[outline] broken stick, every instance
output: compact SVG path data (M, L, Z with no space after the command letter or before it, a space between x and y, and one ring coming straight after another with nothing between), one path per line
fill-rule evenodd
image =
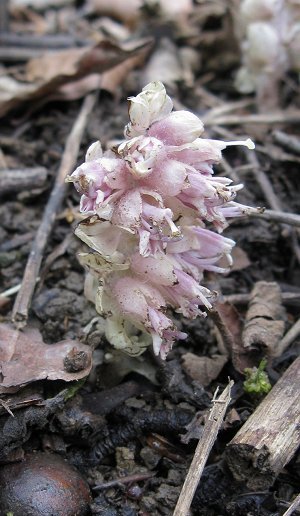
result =
M226 411L231 399L231 389L234 382L230 381L228 385L218 398L213 400L213 406L206 421L201 439L199 441L190 467L175 509L173 516L187 516L198 484L210 452L216 439L224 418Z
M34 167L36 168L13 169L4 169L0 170L0 198L8 194L15 193L43 188L45 186L47 178L47 170L43 167Z
M281 211L272 210L268 210L262 211L264 212L254 211L250 212L247 214L253 217L260 218L267 220L271 222L276 222L285 224L293 226L300 227L300 215Z
M27 322L29 308L39 272L44 251L50 234L54 225L57 214L61 207L67 187L65 180L66 176L71 172L75 165L77 158L83 133L96 100L96 92L87 96L84 101L82 107L70 133L67 140L60 167L50 196L44 212L43 217L35 238L32 247L26 266L21 287L19 291L13 308L12 319L19 327L25 326Z
M246 482L248 488L255 490L263 490L272 485L278 474L294 455L300 443L299 429L300 425L300 357L298 357L287 370L228 445L226 455L228 464L235 478L239 481Z

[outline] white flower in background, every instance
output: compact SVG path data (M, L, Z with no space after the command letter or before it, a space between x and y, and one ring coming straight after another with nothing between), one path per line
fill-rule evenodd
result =
M236 33L241 45L242 57L242 66L236 77L236 85L239 91L243 93L256 92L259 110L267 110L278 106L279 98L279 85L288 70L300 72L300 4L295 0L242 0L233 11Z

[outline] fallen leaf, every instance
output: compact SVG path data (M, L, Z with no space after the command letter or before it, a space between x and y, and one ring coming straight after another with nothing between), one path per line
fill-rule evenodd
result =
M101 89L110 92L113 96L116 92L117 88L121 85L128 75L133 69L142 65L145 59L145 52L139 52L138 54L130 58L111 69L105 72L102 76Z
M226 416L223 424L223 428L224 430L231 429L239 423L241 422L241 419L236 409L234 408L233 408L229 410Z
M62 86L73 82L93 74L99 74L104 72L142 51L146 51L151 46L152 40L144 39L135 42L125 46L119 46L114 44L109 41L102 41L91 47L78 48L46 53L39 57L28 62L25 69L27 80L32 82L30 83L20 82L11 77L0 77L0 116L3 116L13 109L19 106L23 103L35 101L39 100L45 102L49 97L54 95Z
M243 373L244 369L248 367L252 367L254 365L253 358L251 355L252 350L245 349L242 342L242 328L241 319L239 313L233 305L228 302L223 303L218 301L214 303L214 310L211 311L212 318L218 330L220 339L222 339L225 348L229 354L235 368L238 372Z
M105 16L110 16L119 20L126 24L130 27L134 28L138 22L142 17L142 8L150 8L152 12L155 10L156 15L164 22L173 21L178 25L180 25L187 22L188 17L194 8L192 0L180 0L180 2L174 2L174 0L128 0L125 2L122 0L110 0L110 3L105 0L88 0L87 5L87 11L91 13L96 13Z
M250 261L246 252L241 248L237 246L235 246L232 251L232 255L233 263L232 268L231 266L230 271L237 271L242 270L246 268L251 265L251 261ZM228 263L226 258L222 258L219 262L219 266L224 268L228 267Z
M140 10L143 4L143 0L126 0L126 2L123 0L110 0L108 3L107 0L88 0L86 10L91 13L96 13L102 16L111 16L111 17L121 21L131 27L134 27L139 20L141 16L141 12Z
M183 362L183 369L192 379L197 381L205 387L210 385L211 381L217 378L222 369L228 360L228 357L224 355L213 355L212 357L202 356L198 356L192 353L187 353L182 356Z
M52 344L45 344L38 329L34 328L27 328L23 331L16 330L10 324L0 324L0 368L1 374L0 393L12 392L14 392L21 387L32 382L43 379L72 381L81 379L88 375L90 371L92 363L91 359L92 355L91 350L88 346L74 340L67 340ZM67 372L65 358L75 354L85 357L84 364L84 368L73 373Z
M261 281L256 283L251 293L251 298L246 316L245 324L242 335L243 345L245 349L257 349L272 356L276 353L276 349L283 336L285 325L284 321L285 315L285 310L282 302L280 289L277 283Z
M156 377L157 368L153 362L144 356L133 357L129 356L118 350L111 350L109 354L106 355L106 361L99 369L101 373L101 382L108 387L113 387L117 385L128 375L132 373L136 373L146 378L155 385L158 383Z
M49 99L58 100L65 100L69 101L79 99L85 95L89 92L93 91L100 90L102 83L102 74L91 74L87 76L72 82L66 84L60 87Z
M180 436L180 439L182 443L187 444L193 439L200 440L203 435L203 430L207 411L200 411L195 414L195 415L190 423L185 427L187 431L186 433Z

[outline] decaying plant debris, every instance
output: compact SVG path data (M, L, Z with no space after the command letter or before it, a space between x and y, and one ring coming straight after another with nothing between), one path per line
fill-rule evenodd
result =
M89 486L84 507L91 515L172 515L177 503L177 514L224 516L297 514L297 496L299 492L299 383L299 315L300 293L299 270L300 255L299 238L299 135L300 107L299 82L294 66L285 67L271 104L257 105L258 95L243 95L236 90L236 75L243 62L233 25L234 0L213 0L176 2L133 0L129 2L90 0L77 3L66 0L17 0L0 3L0 182L2 186L0 212L0 381L0 490L5 465L18 465L18 472L35 456L34 462L49 455L59 465L61 456ZM104 324L83 293L84 273L76 255L86 250L72 232L84 219L78 208L80 197L63 182L83 159L90 142L100 139L104 149L117 147L123 138L122 128L128 121L127 97L136 95L151 80L163 81L176 109L194 112L205 123L205 138L227 141L253 139L256 149L228 149L214 173L245 185L236 200L243 204L267 209L248 218L234 219L223 235L237 242L232 271L225 275L205 274L205 287L218 294L215 310L204 319L188 321L179 314L175 314L178 331L190 334L188 340L177 342L164 363L148 350L141 357L129 357L110 347L104 336ZM262 362L272 389L267 395L256 386L255 394L245 391L245 368L255 372ZM225 414L222 392L228 393L228 377L233 381L228 409ZM191 465L188 485L195 493L192 502L183 486ZM293 0L288 0L295 14L292 25L297 27L299 8ZM300 55L294 48L299 33L290 33L293 56ZM262 1L268 12L276 2ZM63 515L69 514L62 498ZM209 445L202 454L201 443ZM243 0L251 7L255 0ZM18 508L9 510L18 516ZM24 506L19 514L26 516Z

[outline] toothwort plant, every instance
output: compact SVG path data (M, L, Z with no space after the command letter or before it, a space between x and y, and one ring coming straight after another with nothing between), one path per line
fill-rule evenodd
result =
M236 77L236 85L240 92L245 93L256 92L258 108L262 110L269 110L279 105L279 86L288 71L300 72L300 4L298 0L233 0L233 16L235 24L235 31L241 46L242 56L242 65Z
M247 213L251 208L235 203L234 198L242 185L233 186L230 179L214 176L213 165L221 160L221 151L229 145L243 145L254 148L252 141L226 142L200 138L204 125L195 114L185 111L172 112L173 104L161 82L152 82L143 88L142 93L130 98L129 116L130 121L125 128L125 140L116 148L103 153L99 142L93 143L88 150L85 162L68 177L81 195L80 210L88 216L78 226L74 233L93 250L79 255L80 262L88 269L85 286L85 294L95 305L97 310L105 319L106 337L112 345L132 355L140 355L151 342L155 353L165 359L175 340L187 338L187 334L178 330L170 314L170 309L192 319L212 308L214 294L201 284L204 271L224 272L229 270L218 265L220 258L225 256L230 267L234 241L219 234L227 225L226 219Z

